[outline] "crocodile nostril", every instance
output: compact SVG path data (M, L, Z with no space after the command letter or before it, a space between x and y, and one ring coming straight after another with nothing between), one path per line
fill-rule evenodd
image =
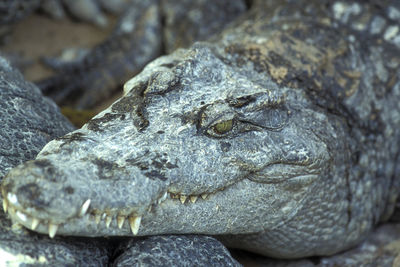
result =
M75 189L70 186L68 186L64 188L64 191L68 194L73 194L75 190L73 190Z
M24 207L31 206L33 205L38 208L42 207L41 208L49 206L49 202L44 200L43 197L42 191L41 189L37 184L33 183L28 183L18 188L16 194L18 198L18 202Z
M40 196L40 188L34 183L29 183L18 188L17 193L18 196L22 196L27 199L30 200L34 200L39 198Z

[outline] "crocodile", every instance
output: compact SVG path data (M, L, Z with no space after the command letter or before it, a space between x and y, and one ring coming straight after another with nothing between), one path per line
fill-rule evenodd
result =
M199 0L150 0L146 1L134 0L129 5L126 11L121 17L109 37L104 41L78 56L68 60L63 60L59 58L45 57L43 62L57 72L54 75L36 82L46 96L50 97L61 106L69 105L79 109L92 108L112 95L117 89L121 89L124 82L143 69L145 65L162 54L169 53L180 47L186 47L198 40L204 40L217 33L246 10L246 6L243 0L230 1L226 0L213 1Z
M133 264L166 263L186 265L195 262L199 265L210 265L239 266L222 244L214 238L205 236L169 236L146 238L136 242L132 240L118 241L118 249L109 239L99 238L89 240L75 237L56 239L30 232L9 221L6 213L0 211L0 266L23 266L27 265L52 266L69 266L73 265L84 266L122 266L129 262ZM13 167L28 160L33 159L40 150L48 141L61 136L75 129L61 114L55 103L42 95L39 89L35 85L24 80L21 73L10 65L7 61L0 57L0 120L2 127L0 131L0 180ZM4 201L0 194L0 202Z
M67 13L78 20L92 23L97 26L104 27L108 23L106 15L101 11L104 10L109 13L118 14L122 13L131 3L131 0L80 0L76 1L60 0L3 0L0 4L0 25L5 25L14 23L26 17L36 10L42 11L53 18L60 19L65 17Z
M352 247L364 240L378 223L386 221L393 212L399 191L400 157L399 146L400 134L399 27L400 10L395 1L376 2L338 1L288 1L284 3L271 1L255 1L250 11L218 36L154 60L139 74L125 84L125 95L78 130L48 143L34 160L12 169L4 179L1 187L5 208L13 220L32 230L50 235L91 236L141 236L165 234L205 234L215 236L229 247L238 248L277 258L298 258L320 255L331 255Z

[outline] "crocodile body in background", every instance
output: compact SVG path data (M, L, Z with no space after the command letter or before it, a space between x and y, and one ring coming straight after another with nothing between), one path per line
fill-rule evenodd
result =
M54 18L60 19L64 17L66 12L70 14L77 19L90 22L103 27L107 22L105 15L101 12L104 10L109 13L120 14L131 4L132 0L80 0L76 1L62 0L2 0L0 4L0 24L1 26L10 24L22 19L34 11L39 9Z
M24 81L21 73L11 67L4 59L0 57L0 180L12 168L28 160L33 159L46 143L75 129L62 115L54 102L42 96L40 90L34 84ZM33 235L22 229L12 226L11 221L7 219L5 213L0 212L0 266L18 266L18 264L76 264L88 266L104 265L109 261L108 250L105 245L106 242L101 242L94 240L89 244L79 239L52 240L44 236Z
M387 219L393 211L398 192L400 123L399 23L400 13L395 1L388 1L384 7L363 2L317 1L299 1L291 2L256 1L248 15L211 42L201 43L158 59L149 64L144 71L126 84L126 95L80 129L48 144L35 160L13 169L5 178L1 188L12 219L39 232L66 235L99 236L147 235L175 233L198 233L216 235L228 245L275 257L296 258L314 255L331 255L360 243L378 223Z
M217 1L197 0L151 0L145 1L137 0L131 2L128 9L121 18L111 35L102 43L96 46L81 58L63 64L58 60L51 59L45 61L57 71L55 75L41 81L37 82L44 94L52 98L60 105L70 105L80 108L91 108L113 94L117 89L121 89L124 82L138 72L149 62L162 54L169 53L180 47L186 47L198 40L204 40L219 32L227 25L245 11L246 7L243 0L221 0Z

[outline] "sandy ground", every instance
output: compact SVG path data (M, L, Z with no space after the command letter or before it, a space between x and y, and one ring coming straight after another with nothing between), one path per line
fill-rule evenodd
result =
M13 26L11 34L5 40L4 44L0 46L0 51L11 57L15 64L23 73L26 79L30 81L36 81L51 76L53 72L50 68L41 63L42 56L59 56L65 49L74 48L90 48L106 39L116 22L116 17L109 17L110 24L103 29L90 24L74 21L70 19L55 20L40 14L33 14ZM95 114L107 107L119 97L120 93L107 100L93 111L91 111L91 115Z

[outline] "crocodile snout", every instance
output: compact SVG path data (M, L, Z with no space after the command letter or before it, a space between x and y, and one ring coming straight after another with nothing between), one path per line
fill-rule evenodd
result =
M77 222L91 224L98 228L116 228L121 229L126 221L126 230L138 234L141 218L152 205L165 199L167 191L164 181L159 179L151 179L140 170L129 173L135 177L128 180L124 169L113 170L113 176L120 179L105 179L103 175L97 179L89 179L83 168L77 163L74 170L68 172L56 167L47 158L27 162L15 168L8 173L2 184L3 208L14 220L30 229L49 234L53 238L57 231L62 232L68 228L68 224ZM116 224L110 224L115 220Z

